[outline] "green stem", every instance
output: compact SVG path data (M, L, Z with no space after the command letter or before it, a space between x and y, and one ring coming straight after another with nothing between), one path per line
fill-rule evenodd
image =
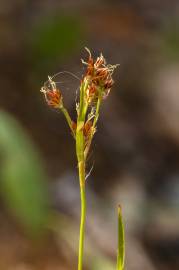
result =
M71 130L74 138L75 138L75 133L72 126L72 121L70 116L67 110L62 106L60 108L64 115Z
M98 120L99 116L99 112L102 99L101 95L100 93L97 101L95 116L93 121L92 130L89 140L85 148L84 155L86 161L86 159L88 154L92 141L94 134L95 134L96 124Z
M78 270L82 270L83 264L83 260L84 240L85 229L86 211L86 204L85 183L85 169L84 148L84 144L85 146L83 130L88 105L85 101L85 93L88 86L88 82L87 80L83 82L80 88L80 100L78 117L77 121L76 138L76 152L78 161L79 179L80 188L81 204L81 218L80 225L79 244L78 265Z
M84 243L85 228L86 212L86 202L85 185L85 166L84 162L82 162L78 164L79 168L80 187L81 203L81 216L80 227L79 244L78 264L78 270L82 270L83 265L83 261Z
M99 117L99 111L101 103L102 98L101 95L99 95L96 107L96 111L93 123L93 128L95 128L97 122Z

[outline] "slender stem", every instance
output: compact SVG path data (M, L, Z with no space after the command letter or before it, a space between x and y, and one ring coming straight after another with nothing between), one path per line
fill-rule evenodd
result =
M82 163L79 163L79 174L80 186L81 204L81 216L80 227L79 244L78 264L78 270L82 270L83 264L83 260L84 242L85 227L86 213L86 202L85 185L85 167L84 162L80 162Z
M102 98L100 94L99 95L96 107L96 111L93 123L93 128L95 128L97 122L99 117L99 111L101 103Z
M86 79L81 83L80 92L80 98L79 111L78 120L86 121L85 120L85 118L88 107L88 103L86 101L85 96L86 90L89 84L89 83L88 79Z
M75 138L75 133L72 126L72 121L70 116L67 110L62 106L60 108L64 115L71 130L74 138Z
M85 155L85 161L86 159L88 154L92 141L95 131L96 124L98 120L99 116L99 112L102 98L100 94L97 101L95 116L93 121L92 130L89 140L85 148L84 157Z
M83 264L83 260L84 240L85 229L86 211L86 204L85 183L85 167L84 150L84 146L85 144L83 130L88 105L85 101L85 93L88 86L88 82L87 80L83 82L80 88L80 97L79 112L77 121L76 138L76 152L78 161L79 179L80 188L81 206L81 218L80 225L79 244L78 265L78 270L82 270Z

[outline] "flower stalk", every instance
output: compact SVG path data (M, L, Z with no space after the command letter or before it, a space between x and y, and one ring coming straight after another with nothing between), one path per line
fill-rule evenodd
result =
M65 117L69 127L70 127L70 129L75 140L75 131L73 126L73 122L68 112L64 106L61 106L60 108Z
M84 161L80 161L82 162L78 163L79 171L80 193L81 201L81 214L80 227L79 242L78 259L78 270L82 270L83 266L83 262L84 244L85 229L86 215L86 199L85 182L85 163Z

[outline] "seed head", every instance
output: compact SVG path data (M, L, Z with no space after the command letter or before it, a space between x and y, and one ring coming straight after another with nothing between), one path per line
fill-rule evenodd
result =
M83 80L88 79L89 83L86 93L86 97L89 104L90 103L95 100L98 96L100 89L103 98L107 97L114 82L112 78L112 76L113 72L118 65L107 65L105 59L102 54L95 60L91 57L91 52L86 47L87 52L89 53L89 57L87 62L86 63L83 59L81 62L87 66L86 72L83 78Z
M48 88L45 84L41 89L41 92L44 94L46 101L48 105L54 108L59 108L63 105L62 100L62 95L59 89L58 90L54 81L53 82L50 76L49 78L49 86Z

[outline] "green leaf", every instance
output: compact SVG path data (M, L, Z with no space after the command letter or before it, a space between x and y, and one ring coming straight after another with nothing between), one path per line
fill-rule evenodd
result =
M49 214L47 186L47 180L38 154L33 144L15 119L8 114L1 111L0 114L0 165L0 190L7 206L18 220L26 229L30 234L38 233L45 228Z
M118 206L118 243L117 260L117 270L123 270L124 268L124 263L125 251L125 247L124 232L124 228L122 218L121 208L122 207Z

